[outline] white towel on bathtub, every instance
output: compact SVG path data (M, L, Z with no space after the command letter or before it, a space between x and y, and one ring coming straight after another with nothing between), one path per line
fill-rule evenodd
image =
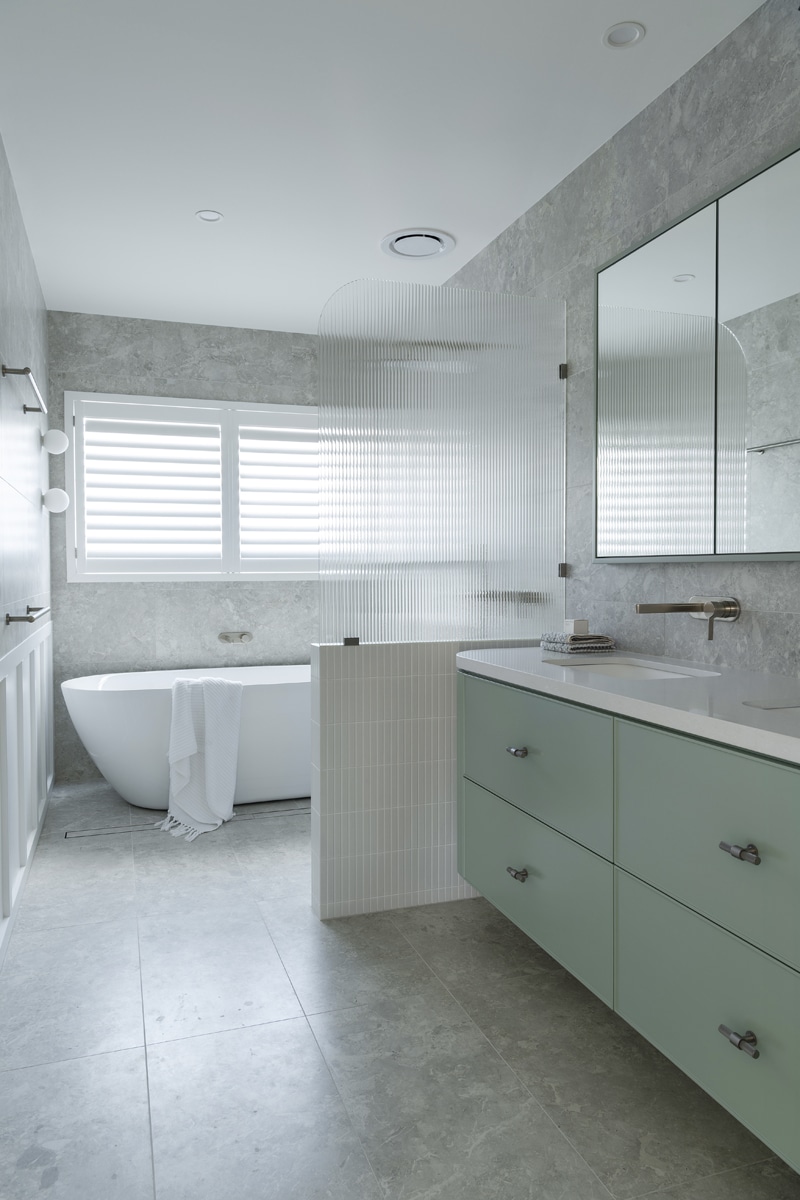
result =
M210 677L175 680L172 686L172 710L169 747L170 781L168 816L158 827L178 836L185 836L189 841L218 827L232 816L238 757L240 717L243 685L239 682Z

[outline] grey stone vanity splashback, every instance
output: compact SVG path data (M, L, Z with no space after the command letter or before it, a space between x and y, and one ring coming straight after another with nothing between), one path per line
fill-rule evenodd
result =
M59 780L70 782L99 777L73 728L62 702L59 685L63 679L98 673L214 666L308 662L318 623L317 582L66 583L65 517L51 517L56 704L56 769ZM49 313L51 357L51 427L63 427L64 390L311 405L318 403L316 338L311 335L195 325L60 312ZM218 633L231 630L251 630L254 639L248 644L221 644ZM64 458L52 460L52 485L64 486Z
M567 587L567 616L589 617L592 629L614 635L623 648L790 674L800 671L800 563L667 564L593 565L593 508L595 270L800 143L800 20L796 0L770 0L494 241L449 281L450 285L517 292L567 301L567 560L571 566ZM705 641L705 624L682 616L636 616L635 601L682 600L693 595L733 595L740 599L744 613L738 623L718 628L713 643Z

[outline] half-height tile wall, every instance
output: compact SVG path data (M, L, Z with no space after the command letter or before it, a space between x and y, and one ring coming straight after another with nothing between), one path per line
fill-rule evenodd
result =
M462 647L457 642L377 644L350 647L323 644L312 650L312 900L315 913L326 918L470 897L478 894L458 876L456 868L456 652Z

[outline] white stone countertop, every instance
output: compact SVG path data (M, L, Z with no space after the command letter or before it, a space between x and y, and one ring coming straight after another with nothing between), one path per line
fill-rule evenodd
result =
M457 654L457 669L621 716L627 717L795 764L800 764L800 679L620 651L607 656L559 655L530 646L465 651ZM591 663L607 659L662 667L717 673L659 680L614 678L591 672ZM745 701L772 705L789 702L799 707L784 709L750 707ZM579 664L589 664L578 670L572 668Z

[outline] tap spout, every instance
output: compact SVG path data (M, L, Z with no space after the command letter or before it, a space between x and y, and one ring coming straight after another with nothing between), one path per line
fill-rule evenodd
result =
M740 616L741 606L736 598L711 599L694 597L686 602L636 603L636 614L652 614L685 613L708 621L707 640L712 641L715 621L719 620L729 622L735 621Z

